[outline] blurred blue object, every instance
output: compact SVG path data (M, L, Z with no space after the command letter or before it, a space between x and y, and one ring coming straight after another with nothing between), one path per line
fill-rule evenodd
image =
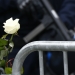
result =
M50 62L49 62L51 58L52 54L51 52L47 52L47 56L46 54L47 60L47 64L50 65Z
M50 60L50 59L52 55L52 53L50 52L48 52L47 55L48 60Z

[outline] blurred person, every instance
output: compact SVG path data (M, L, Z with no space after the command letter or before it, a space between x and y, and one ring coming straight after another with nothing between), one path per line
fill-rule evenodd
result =
M42 10L38 5L36 13L33 17L32 14L28 15L26 14L28 13L21 13L19 9L18 10L17 1L19 0L0 0L0 35L1 37L4 33L3 29L2 27L4 22L11 17L13 17L13 19L19 18L20 19L19 24L20 22L21 27L18 33L19 35L19 37L15 37L14 39L16 40L16 39L24 37L26 35L32 30L39 24L39 19L41 19L42 18L44 14ZM51 3L53 7L58 14L60 18L65 25L68 29L73 29L75 24L75 0L50 0ZM26 59L24 63L25 71L24 75L31 75L29 74L34 75L34 74L37 75L35 74L39 75L38 58L38 53L36 52L34 52L30 54ZM58 55L58 60L54 60L56 59L55 56L51 57L49 61L49 65L56 74L59 75L63 73L63 59L62 55L63 56L61 52L60 57ZM68 52L69 59L68 57L69 61L69 68L72 73L75 69L75 68L73 68L75 65L75 61L74 63L75 58L75 54L74 52L70 52L69 54ZM12 58L14 58L17 53L22 46L18 47L15 46L13 51L10 55L9 53L9 59ZM45 35L46 37L40 39L45 39L45 41L48 37L47 35L51 34L50 33L46 33ZM56 65L55 62L56 62L58 61L58 62ZM22 3L23 0L21 0ZM55 57L54 58L54 59L51 58Z

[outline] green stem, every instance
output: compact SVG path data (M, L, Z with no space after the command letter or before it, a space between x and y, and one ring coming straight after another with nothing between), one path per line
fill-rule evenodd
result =
M12 41L14 34L12 34L10 39L9 42L10 43Z
M10 48L12 47L8 46L8 52L6 58L6 64L8 60L8 55L10 51ZM15 35L12 34L10 39L9 42L9 43L12 42L13 36Z
M5 62L5 66L7 67L6 62L7 64L8 58L8 53L9 55L8 51L7 54Z

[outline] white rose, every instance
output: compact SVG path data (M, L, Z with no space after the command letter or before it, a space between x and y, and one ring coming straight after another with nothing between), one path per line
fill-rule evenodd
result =
M5 25L3 27L5 32L8 34L13 34L17 32L20 28L20 24L18 23L19 19L12 20L14 19L11 18L5 21L7 22L3 23Z

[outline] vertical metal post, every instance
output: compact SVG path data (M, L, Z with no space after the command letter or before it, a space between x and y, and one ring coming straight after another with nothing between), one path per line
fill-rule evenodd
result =
M63 51L63 55L64 67L64 75L69 75L68 72L68 64L67 53L66 51Z
M44 75L44 70L43 59L43 52L41 51L39 51L39 63L40 71L40 75Z

